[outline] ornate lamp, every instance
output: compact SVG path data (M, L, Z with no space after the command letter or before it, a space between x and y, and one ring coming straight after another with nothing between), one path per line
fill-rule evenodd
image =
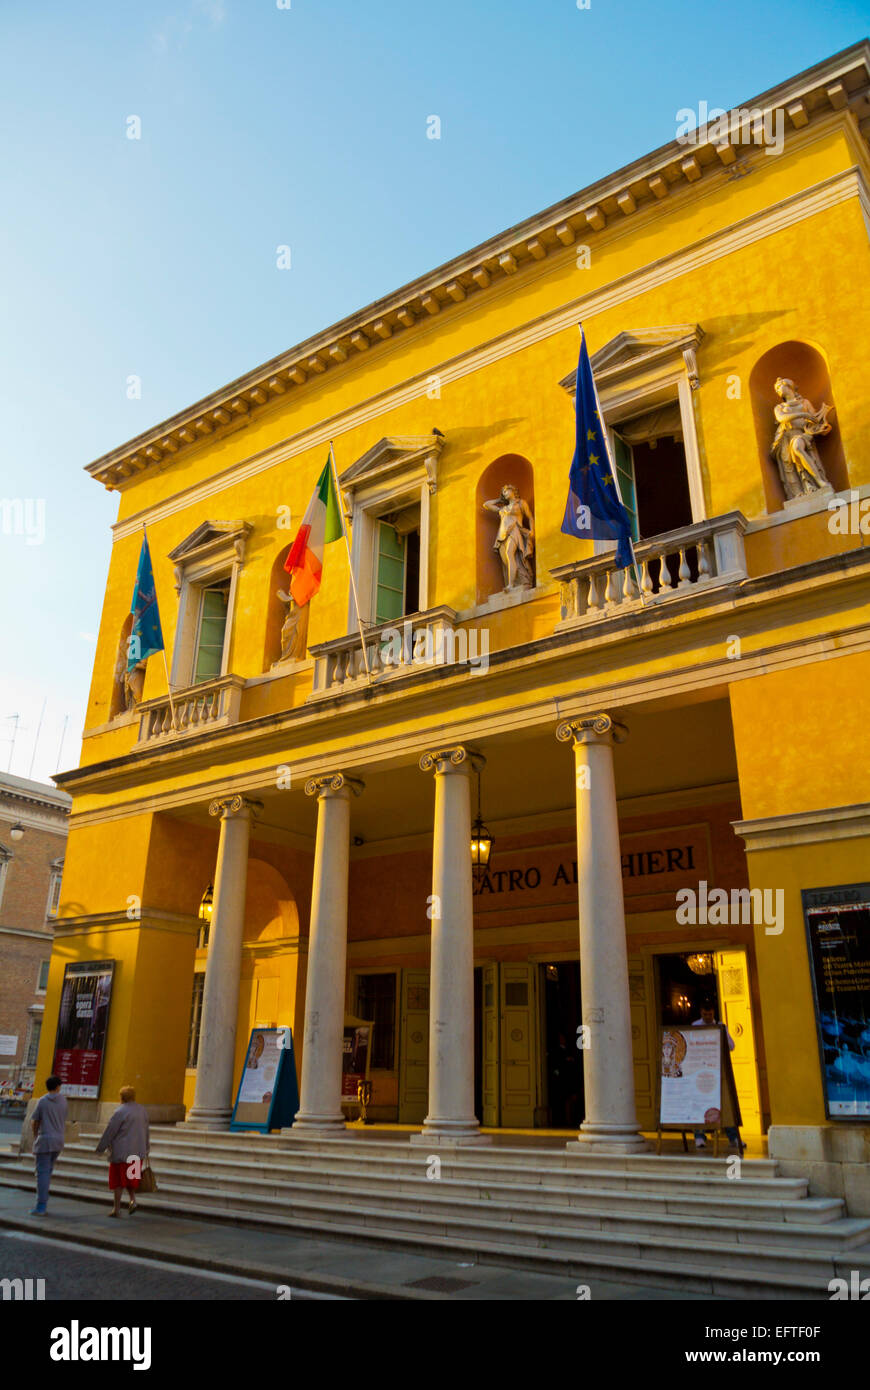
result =
M214 890L213 884L210 883L203 894L198 911L198 916L201 923L198 945L202 948L208 945L210 924L212 919Z
M694 974L702 976L711 974L713 969L713 962L712 955L708 953L692 953L687 956L686 960L690 969Z
M494 840L490 833L484 824L481 813L481 776L478 770L478 804L477 815L472 827L471 839L470 843L472 863L472 870L475 881L481 881L486 874L490 861Z
M9 832L10 838L14 841L20 841L24 834L24 828L20 822L20 821L11 827Z

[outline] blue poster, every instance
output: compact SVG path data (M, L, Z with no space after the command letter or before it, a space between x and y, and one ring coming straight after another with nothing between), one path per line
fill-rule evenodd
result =
M833 1120L870 1117L870 884L866 883L803 891L802 895L811 961L827 1117Z
M262 1027L252 1029L243 1067L230 1126L231 1130L257 1130L263 1133L292 1126L299 1105L298 1088L292 1030L288 1027Z

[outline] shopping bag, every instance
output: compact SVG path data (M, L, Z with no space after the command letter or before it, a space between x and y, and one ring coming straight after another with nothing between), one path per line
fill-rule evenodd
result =
M156 1191L158 1185L154 1171L147 1159L142 1167L139 1187L139 1191L143 1193L151 1193Z

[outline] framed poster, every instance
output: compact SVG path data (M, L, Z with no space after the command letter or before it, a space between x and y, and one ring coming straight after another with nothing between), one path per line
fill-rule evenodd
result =
M298 1087L292 1031L289 1027L260 1027L251 1031L230 1126L231 1130L258 1130L266 1134L272 1129L291 1126L299 1106Z
M343 1035L341 1100L343 1104L350 1101L357 1102L357 1091L358 1083L369 1078L370 1069L371 1041L374 1023L346 1015Z
M718 1023L710 1026L669 1025L662 1028L660 1046L659 1087L659 1128L716 1130L741 1123L724 1029Z
M826 1114L830 1120L870 1117L870 882L801 891L809 949Z
M60 1077L64 1094L72 1098L97 1098L99 1094L115 961L105 961L69 963L65 967L53 1062L53 1072Z

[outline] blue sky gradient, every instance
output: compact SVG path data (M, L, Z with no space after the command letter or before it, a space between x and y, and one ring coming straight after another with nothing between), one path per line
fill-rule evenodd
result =
M45 500L45 540L0 533L0 770L9 767L13 713L20 717L11 771L41 779L76 764L117 502L81 470L91 460L364 304L673 138L678 108L738 104L862 38L870 29L867 4L737 0L725 7L633 0L593 0L585 11L572 0L482 0L413 5L395 0L294 0L287 10L273 0L178 0L177 4L3 0L0 10L0 167L2 171L0 393L5 428L0 455L0 497ZM276 247L292 246L292 270L276 269ZM427 116L441 118L442 139L426 139ZM142 399L126 399L130 374L142 378ZM130 115L141 118L141 140L126 138ZM574 441L565 437L566 480Z

